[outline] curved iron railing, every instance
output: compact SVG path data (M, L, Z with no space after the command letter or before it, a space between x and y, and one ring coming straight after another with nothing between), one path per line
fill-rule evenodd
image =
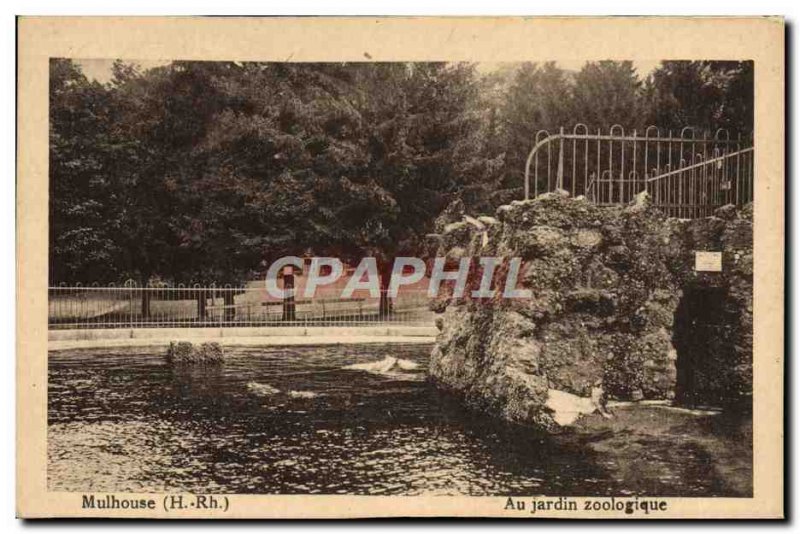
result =
M708 213L709 209L723 201L742 205L753 200L753 163L752 136L732 138L726 129L718 129L712 137L708 132L698 133L694 128L684 127L677 135L671 130L663 130L655 126L648 126L641 135L636 129L629 133L619 124L612 125L605 134L600 128L593 134L585 124L577 123L569 134L562 126L556 135L541 129L534 137L534 145L526 158L524 180L524 199L558 189L566 190L573 196L583 195L600 205L611 205L630 202L637 193L647 190L657 176L668 174L673 180L658 181L655 191L658 195L656 201L672 215L693 217ZM703 193L703 180L709 180L710 169L697 165L719 157L729 178L714 177L716 189ZM692 169L685 173L676 173L681 169Z

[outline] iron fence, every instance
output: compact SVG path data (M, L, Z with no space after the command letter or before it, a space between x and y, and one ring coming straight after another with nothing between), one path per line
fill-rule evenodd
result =
M599 205L612 205L630 202L638 192L649 191L656 205L672 216L692 218L707 215L717 207L731 202L740 206L753 200L753 147L752 136L732 138L727 130L719 129L712 136L707 132L699 134L691 127L683 128L677 136L670 130L663 131L655 126L649 126L642 135L635 130L627 134L622 126L614 125L605 133L599 129L593 134L585 124L576 124L569 134L562 127L556 135L542 129L535 135L533 147L526 160L524 189L525 199L558 189L566 190L574 196L583 195Z
M674 170L665 169L662 173L645 178L646 189L653 199L655 205L671 216L683 218L692 218L709 216L719 207L728 204L741 206L753 200L753 147L726 153L715 150L714 157L707 159L698 157L696 162Z
M398 324L418 326L431 326L435 315L428 308L429 298L425 290L409 289L400 291L395 298L372 296L369 291L357 291L345 299L339 290L324 291L321 287L313 298L305 298L300 294L288 299L276 299L268 294L263 284L237 287L225 286L158 286L137 287L131 284L119 286L67 286L49 287L48 327L53 329L189 327L282 326L350 326L382 324Z

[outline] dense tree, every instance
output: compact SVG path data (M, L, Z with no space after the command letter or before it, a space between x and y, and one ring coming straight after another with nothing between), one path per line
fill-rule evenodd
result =
M648 82L648 91L645 98L650 122L666 128L679 129L688 125L712 133L718 128L726 128L733 134L749 134L753 127L753 61L664 61Z
M571 86L568 73L555 65L554 61L542 64L523 63L518 69L508 90L501 110L502 132L506 152L505 163L506 187L521 187L524 164L528 154L532 147L537 132L541 130L557 133L560 127L571 123Z
M238 282L259 267L261 261L318 248L317 244L337 242L331 214L320 201L326 190L325 180L353 165L352 144L340 120L342 100L336 89L337 83L330 73L288 65L245 64L232 66L229 72L217 73L204 83L206 99L214 98L217 108L203 124L202 134L184 150L179 150L183 161L168 185L176 192L179 205L171 219L177 241L170 268L173 279L188 275L206 281ZM188 64L187 69L199 68Z
M485 198L498 164L497 159L486 152L481 127L481 118L476 108L477 91L474 66L463 64L423 63L419 64L367 64L357 68L358 90L357 106L362 122L366 166L363 170L363 184L373 195L364 199L342 219L353 231L350 239L377 257L383 280L388 281L387 273L396 255L413 253L421 249L424 235L432 231L434 218L458 198L476 204Z
M642 84L631 61L601 61L597 62L587 62L575 77L572 90L571 119L575 122L580 122L587 125L592 132L599 128L605 130L615 124L619 124L627 131L644 126L642 103L640 97Z
M49 237L50 269L50 282L113 282L124 272L119 245L120 221L116 211L114 185L106 171L113 143L109 135L109 125L112 121L113 107L107 92L99 83L89 82L74 63L67 59L52 59L50 69L49 217L50 229Z

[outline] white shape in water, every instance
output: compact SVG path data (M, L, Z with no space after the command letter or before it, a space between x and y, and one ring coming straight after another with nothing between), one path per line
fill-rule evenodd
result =
M582 397L558 390L553 389L549 389L547 400L545 406L553 411L553 417L556 423L562 426L573 424L581 415L594 413L598 408L596 402L591 398Z
M395 365L398 359L387 355L384 359L378 361L366 363L348 365L343 368L349 370L358 370L380 374L388 373Z
M317 393L309 391L296 391L292 390L287 393L292 398L297 398L308 399L317 397L318 395Z
M343 369L350 370L359 370L379 374L386 374L398 369L404 371L413 370L418 368L418 364L412 361L389 356L387 356L381 360L373 362L354 364L343 367Z
M409 360L401 359L397 359L396 364L398 368L406 371L418 369L419 365L418 363Z
M268 396L276 394L280 392L280 390L271 386L268 384L263 384L251 381L247 383L246 388L252 393L259 396Z

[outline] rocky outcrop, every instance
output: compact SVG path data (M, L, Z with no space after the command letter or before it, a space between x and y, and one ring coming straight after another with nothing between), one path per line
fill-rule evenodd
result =
M749 396L752 343L752 226L750 211L722 208L715 217L688 221L665 218L651 206L645 193L626 207L600 207L580 197L573 199L562 191L499 207L495 218L480 218L480 225L464 221L443 225L437 255L452 258L489 256L523 258L518 287L532 290L532 299L472 298L469 293L460 299L444 292L431 305L441 314L439 335L431 357L430 375L442 387L457 393L471 406L511 421L552 428L567 418L551 407L575 398L574 412L585 413L593 391L603 391L603 397L629 400L668 399L689 389L710 389L702 381L715 381L714 401L725 402ZM723 298L722 311L709 320L722 320L728 326L720 331L716 353L702 365L697 365L697 355L688 354L684 341L700 335L692 330L703 312L686 299L715 287ZM723 251L723 272L706 273L693 270L696 250ZM495 271L494 286L502 288L508 268L507 263ZM679 376L679 358L692 365L692 376ZM470 277L470 289L478 289L479 273ZM601 410L602 398L593 403Z
M203 343L199 345L195 345L190 342L170 342L166 355L167 361L170 365L210 365L219 364L224 361L224 352L221 346L217 343L213 342Z

